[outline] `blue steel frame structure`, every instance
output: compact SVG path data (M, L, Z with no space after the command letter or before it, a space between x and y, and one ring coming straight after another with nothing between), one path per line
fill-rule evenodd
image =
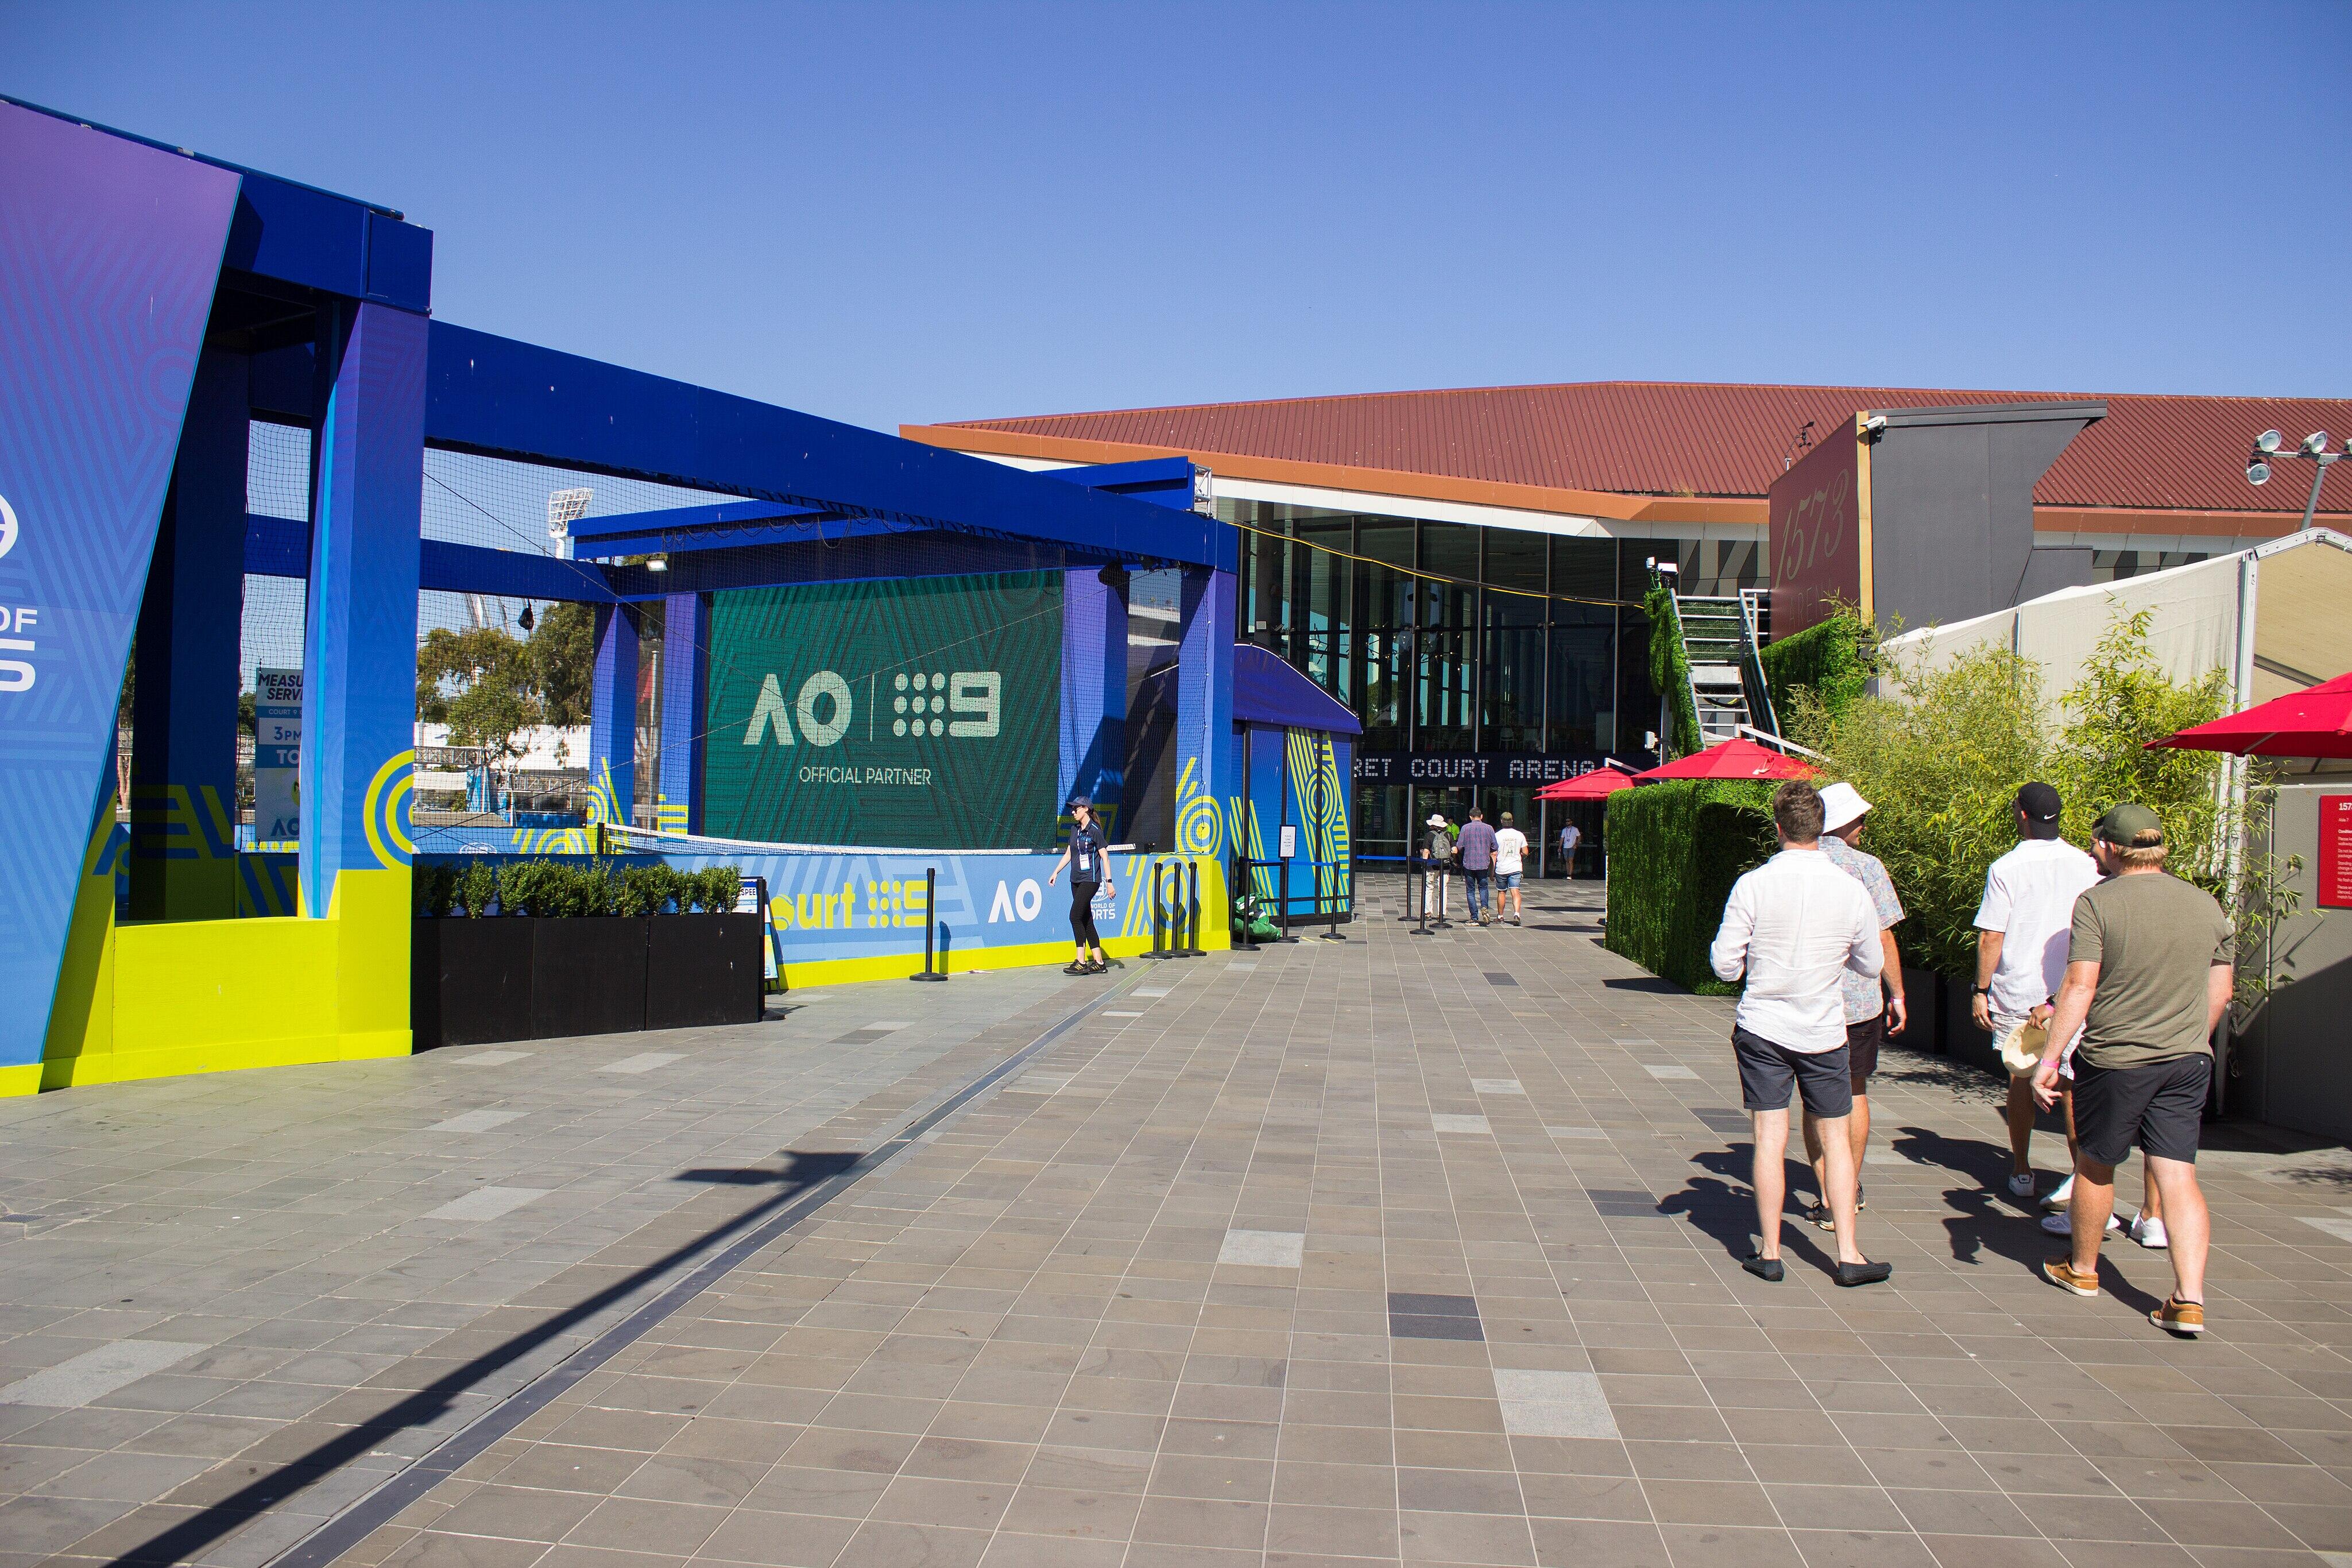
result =
M404 1027L415 599L424 586L583 601L597 606L599 634L592 768L610 779L612 810L625 817L635 762L635 605L665 601L677 707L698 712L700 625L712 590L831 576L959 570L1049 554L1090 588L1067 619L1090 643L1065 648L1065 672L1084 706L1064 744L1064 786L1115 789L1118 751L1104 737L1124 703L1125 613L1104 568L1180 567L1186 580L1177 747L1207 804L1181 847L1220 855L1223 810L1239 780L1230 682L1237 534L1192 507L1192 466L1182 460L1040 475L430 319L433 235L393 211L0 98L0 204L26 222L0 224L0 324L23 323L30 364L0 396L0 493L38 501L26 534L59 530L0 568L0 602L70 624L41 647L39 677L74 700L47 706L37 737L0 678L0 775L28 802L0 841L0 990L41 1000L0 1024L0 1092L39 1085L43 1063L90 1030L116 956L110 904L99 955L93 880L111 861L113 704L138 622L141 701L131 856L134 904L155 918L203 925L234 916L234 878L178 873L236 852L221 817L233 794L239 577L228 568L308 579L300 882L303 918L326 921L363 884L377 950L343 953L338 1016L303 1038L405 1050L405 1029L383 1027L396 988ZM579 525L574 561L419 539L422 454L426 445L713 491L740 500ZM189 303L143 362L97 356L90 346L127 326L134 302L78 283L43 229L82 219L91 179L148 186L181 201L171 233L143 230L135 202L90 216L99 246L161 270ZM310 524L247 514L243 478L247 419L304 423L315 432ZM135 403L146 423L130 431L90 421L50 436L40 398L87 384L83 397ZM117 554L127 570L101 581L73 578L73 554ZM699 775L686 733L677 757L664 745L664 793ZM172 455L170 476L124 444L142 433ZM659 549L671 571L596 562ZM101 511L49 506L51 497L97 496Z

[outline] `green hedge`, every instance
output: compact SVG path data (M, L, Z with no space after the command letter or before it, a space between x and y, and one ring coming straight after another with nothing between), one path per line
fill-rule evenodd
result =
M1664 978L1705 995L1734 995L1739 988L1716 979L1707 956L1730 889L1739 874L1764 862L1777 848L1768 808L1772 786L1752 780L1665 781L1618 791L1607 799L1608 885L1605 946Z
M1828 618L1805 630L1766 644L1759 652L1770 701L1785 735L1798 706L1798 692L1810 689L1825 717L1832 722L1864 695L1877 668L1877 635L1874 626L1850 606L1838 606Z
M1650 622L1650 677L1654 692L1666 698L1672 733L1660 737L1661 754L1664 758L1692 754L1702 748L1699 723L1692 691L1690 670L1673 592L1663 582L1654 580L1644 597L1643 609Z
M735 909L741 880L736 867L723 866L689 873L663 864L615 866L604 861L515 860L493 863L485 859L462 865L419 864L413 871L416 913L425 916L526 915L541 917L636 916L672 913L726 913Z

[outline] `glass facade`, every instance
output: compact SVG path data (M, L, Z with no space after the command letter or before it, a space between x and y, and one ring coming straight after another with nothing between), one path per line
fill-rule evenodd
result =
M1432 758L1484 754L1640 760L1660 709L1647 675L1648 622L1638 608L1651 557L1676 562L1685 592L1727 593L1764 585L1756 542L1598 538L1226 499L1216 504L1220 517L1243 526L1241 635L1281 656L1354 711L1364 727L1358 757ZM1353 837L1361 856L1403 855L1418 824L1436 810L1458 821L1475 800L1491 815L1510 810L1531 837L1538 831L1531 788L1358 781ZM1598 815L1581 824L1589 844L1598 838Z

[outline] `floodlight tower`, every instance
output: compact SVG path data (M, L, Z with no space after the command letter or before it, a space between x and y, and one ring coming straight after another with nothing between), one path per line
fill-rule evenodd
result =
M547 499L548 537L556 542L556 554L559 559L570 559L570 526L583 516L594 495L593 488L580 487L551 491ZM527 633L533 630L536 612L527 602L519 621L521 630Z
M2300 527L2306 531L2312 527L2316 505L2329 466L2352 454L2352 439L2347 439L2342 450L2327 451L2328 433L2315 431L2308 434L2292 455L2308 458L2315 463L2315 473ZM2259 486L2268 482L2273 473L2271 459L2280 454L2283 442L2282 433L2273 428L2256 436L2246 464L2246 476L2250 485Z
M571 553L568 547L570 526L583 516L593 497L593 488L583 487L551 491L547 498L548 536L558 542L557 554L568 559Z

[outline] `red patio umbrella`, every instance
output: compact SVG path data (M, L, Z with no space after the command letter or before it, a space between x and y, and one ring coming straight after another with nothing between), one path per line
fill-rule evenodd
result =
M1775 751L1740 737L1634 776L1635 783L1679 779L1779 779L1812 778L1817 770L1796 757Z
M1545 801L1571 801L1598 800L1616 791L1632 787L1632 776L1615 768L1604 766L1576 777L1549 783L1536 790L1535 799Z
M2151 747L2169 747L2300 758L2352 758L2352 673L2147 744Z

